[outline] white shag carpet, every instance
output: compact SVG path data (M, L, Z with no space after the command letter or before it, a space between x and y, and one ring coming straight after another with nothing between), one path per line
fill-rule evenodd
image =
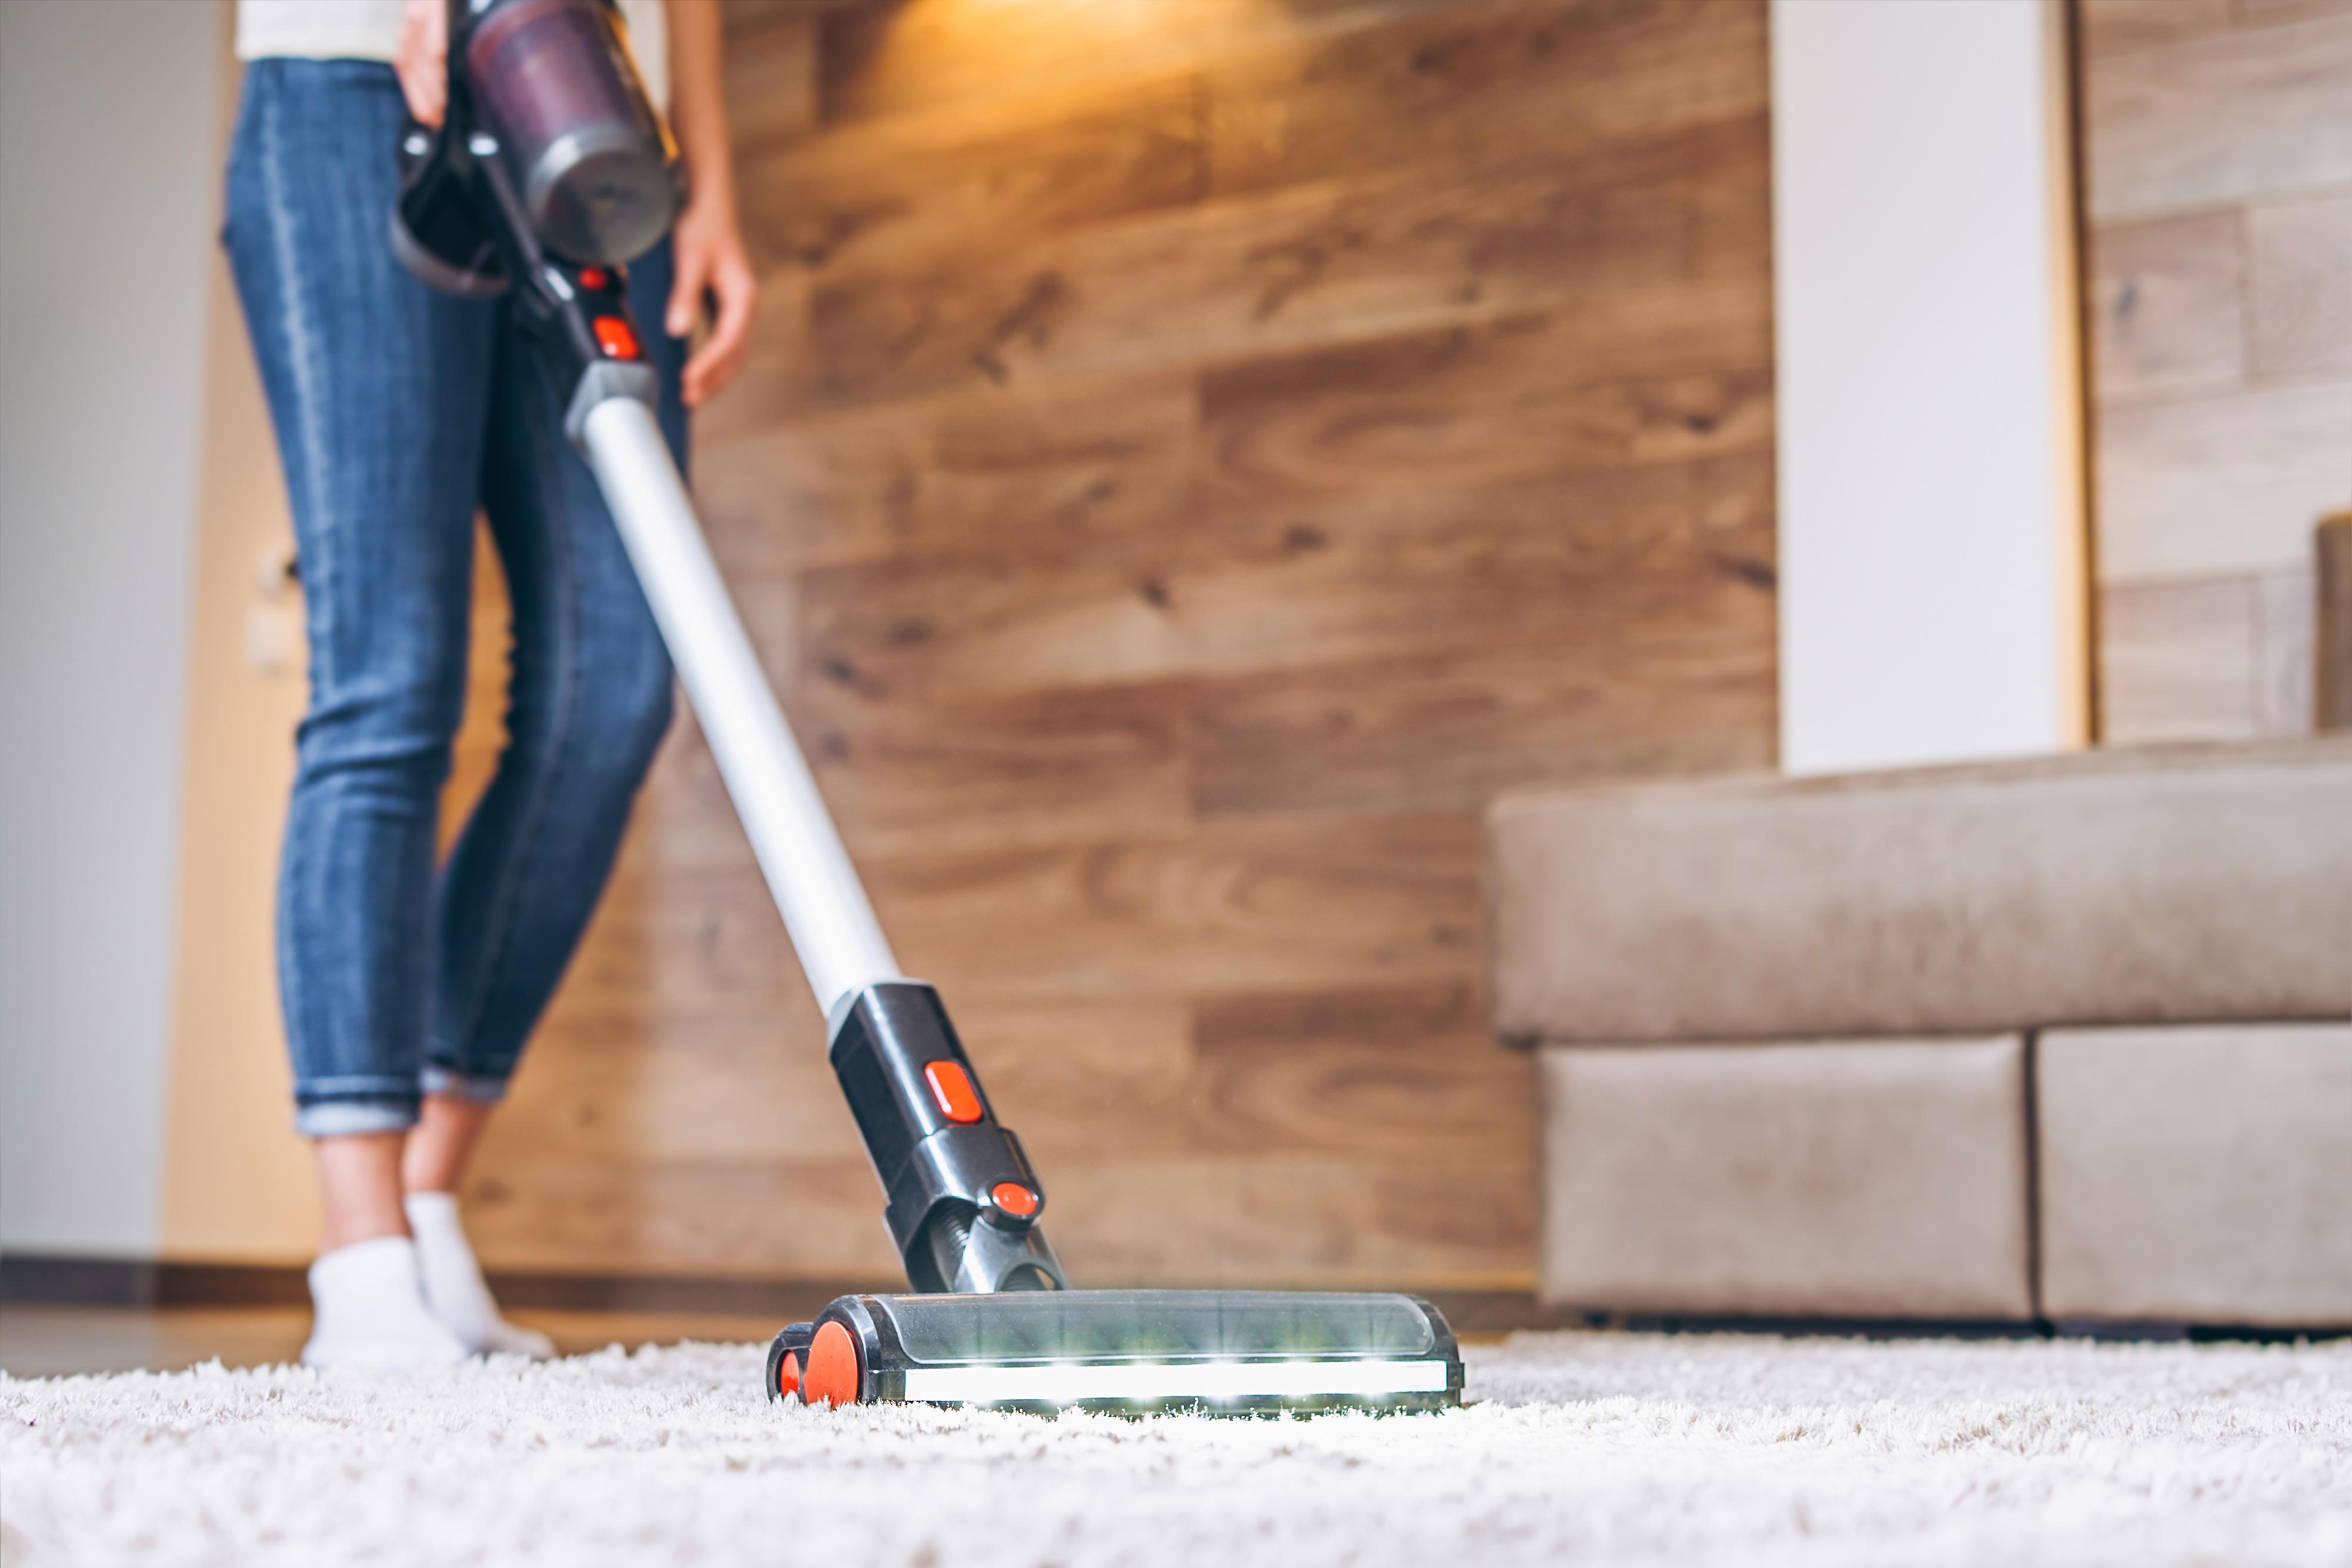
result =
M769 1406L758 1388L761 1347L697 1344L590 1355L541 1366L508 1359L399 1382L284 1368L0 1381L0 1559L10 1568L58 1564L697 1564L950 1565L1535 1563L1715 1564L2352 1564L2352 1342L2287 1347L1529 1333L1469 1352L1471 1407L1436 1416L1229 1421Z

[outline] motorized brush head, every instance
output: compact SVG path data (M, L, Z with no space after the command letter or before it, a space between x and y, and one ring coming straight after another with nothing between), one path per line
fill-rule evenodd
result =
M1436 1308L1404 1294L1129 1290L1024 1292L982 1295L852 1295L836 1299L814 1322L790 1325L771 1343L766 1372L770 1396L822 1405L901 1403L981 1406L1046 1413L1075 1407L1129 1416L1171 1412L1234 1415L1350 1409L1381 1412L1435 1410L1460 1405L1464 1372L1455 1338Z

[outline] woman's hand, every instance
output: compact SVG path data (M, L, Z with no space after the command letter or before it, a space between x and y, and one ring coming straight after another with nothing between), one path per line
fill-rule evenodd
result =
M698 191L690 198L672 234L675 280L664 323L670 337L686 338L694 329L707 293L713 306L710 334L688 360L683 373L683 398L688 408L697 407L722 390L745 366L759 288L749 261L733 205L731 190Z
M664 322L671 337L688 337L701 313L706 293L713 303L711 332L685 366L682 394L688 407L698 406L722 390L745 364L758 292L738 223L721 68L722 20L716 0L667 0L672 124L684 161L690 197L674 232L675 284Z
M438 129L444 119L446 103L446 0L406 0L394 68L412 117L425 126Z

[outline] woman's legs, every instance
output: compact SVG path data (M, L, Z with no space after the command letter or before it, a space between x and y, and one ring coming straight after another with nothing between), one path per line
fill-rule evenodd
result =
M563 399L545 376L537 350L510 323L499 336L480 489L509 585L514 634L507 750L454 852L441 884L438 980L426 1068L429 1109L409 1166L412 1186L447 1187L460 1174L483 1107L498 1101L588 921L611 870L635 796L672 716L672 674L665 647L593 476L562 434ZM657 330L670 277L667 245L630 268L630 291L663 392L659 414L674 451L683 457L686 417L677 392L684 346Z
M226 241L278 434L294 520L310 651L311 699L300 728L279 880L278 954L282 1000L294 1070L298 1129L315 1140L326 1215L316 1359L442 1359L459 1347L425 1314L401 1214L397 1148L415 1113L433 985L435 822L464 695L473 518L496 322L493 308L436 295L396 268L383 232L396 185L392 151L404 117L390 68L357 61L265 60L250 66L229 170Z
M403 1212L401 1172L405 1134L398 1131L356 1133L319 1138L313 1141L314 1162L321 1192L321 1252L329 1252L370 1239L405 1234L408 1228Z
M396 1294L403 1265L437 1299L450 1292L474 1346L498 1343L502 1331L447 1198L602 890L633 796L670 716L667 658L590 474L561 437L561 408L530 348L493 307L437 297L396 269L383 237L401 105L388 68L352 61L264 61L251 68L232 162L227 240L279 437L296 522L311 645L312 704L301 727L280 886L280 974L301 1131L316 1139L329 1255L313 1272L323 1338L331 1337L330 1286ZM488 505L512 591L517 631L509 749L434 895L435 819L463 705L475 497ZM683 346L648 329L648 355L663 377L662 423L682 455L685 417L676 392ZM648 328L660 320L670 277L666 248L632 270L633 299ZM425 1244L416 1263L386 1261L414 1228Z
M483 1130L603 892L635 793L670 719L672 682L667 655L593 477L562 435L563 398L544 374L538 350L509 322L499 341L480 488L509 585L514 634L507 747L443 874L439 899L439 961L422 1115L405 1148L406 1217L416 1239L426 1294L436 1312L477 1348L544 1353L545 1341L503 1321L459 1225L454 1196ZM677 394L684 347L649 329L647 352L664 384L661 414L674 451L683 456L685 414ZM666 246L631 268L630 288L640 322L658 323L671 277Z
M495 1103L468 1100L449 1092L427 1092L423 1096L418 1122L409 1132L399 1160L399 1187L405 1192L457 1192L495 1108Z

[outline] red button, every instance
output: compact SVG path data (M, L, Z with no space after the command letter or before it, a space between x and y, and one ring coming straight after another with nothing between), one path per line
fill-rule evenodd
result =
M599 344L608 357L623 360L634 360L639 358L640 349L635 336L627 320L614 317L599 317L593 319L593 329Z
M1025 1218L1034 1215L1039 1208L1039 1197L1034 1191L1016 1183L1005 1182L998 1184L992 1189L991 1197L998 1207L1013 1217Z
M609 275L601 267L590 267L583 269L579 275L580 283L585 288L593 291L604 289L609 281Z
M940 1111L950 1121L961 1124L976 1123L982 1119L983 1112L976 1092L961 1065L950 1061L935 1061L925 1064L924 1074Z

